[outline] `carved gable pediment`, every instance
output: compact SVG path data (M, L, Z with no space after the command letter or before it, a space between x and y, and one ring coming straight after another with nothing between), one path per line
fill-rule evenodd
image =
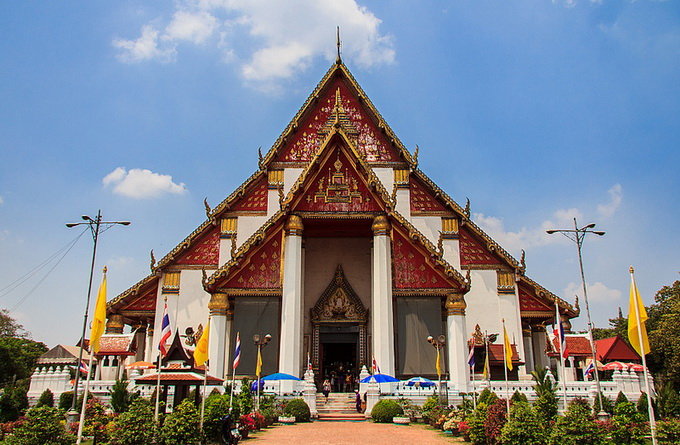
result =
M312 322L360 322L365 323L368 318L368 312L345 277L342 267L339 265L333 279L321 296L311 311Z

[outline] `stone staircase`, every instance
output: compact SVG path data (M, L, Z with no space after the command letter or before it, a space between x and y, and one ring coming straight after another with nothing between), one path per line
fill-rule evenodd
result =
M356 411L355 400L355 393L330 393L327 402L322 393L317 393L316 398L316 403L318 415L318 420L323 421L365 421L365 415Z

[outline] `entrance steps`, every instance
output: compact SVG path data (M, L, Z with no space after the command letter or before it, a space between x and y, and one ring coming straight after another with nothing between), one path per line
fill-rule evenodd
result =
M355 402L355 394L353 393L330 393L327 401L321 392L316 394L316 401L318 416L318 420L323 421L365 421L365 415L357 412Z

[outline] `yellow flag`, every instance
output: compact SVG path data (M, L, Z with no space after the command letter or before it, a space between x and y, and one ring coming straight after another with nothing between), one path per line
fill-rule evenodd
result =
M485 380L489 380L490 376L490 370L489 357L488 352L485 357L484 367L483 372L483 377Z
M508 370L512 371L513 369L512 358L512 348L510 340L504 325L503 330L504 328L504 347L505 363L508 369Z
M634 277L634 270L632 266L630 267L631 281L629 303L628 332L628 338L630 343L637 352L642 356L650 353L650 347L646 329L645 323L648 318L645 307L639 294ZM642 344L640 344L640 338L642 338Z
M209 319L207 324L203 331L201 336L196 344L196 347L193 354L194 358L194 362L195 366L201 366L205 364L209 357L209 341L210 321Z
M91 328L90 339L90 350L94 353L98 353L100 348L100 338L105 331L106 317L106 304L107 284L106 273L108 268L104 267L102 282L99 289Z
M439 378L441 378L441 374L440 355L440 349L438 346L437 350L436 363L436 369L438 377Z
M257 361L256 368L256 373L258 380L260 379L262 367L263 362L262 361L261 349L262 348L258 347Z

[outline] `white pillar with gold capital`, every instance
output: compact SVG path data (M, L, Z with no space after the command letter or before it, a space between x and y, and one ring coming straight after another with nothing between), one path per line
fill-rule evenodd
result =
M211 299L208 305L211 317L209 339L209 374L224 380L226 370L225 363L227 359L226 355L229 348L229 325L230 321L228 315L230 311L230 306L227 293L212 293Z
M469 351L467 341L466 321L465 316L466 305L463 294L459 293L448 294L445 306L447 313L447 340L448 363L450 375L449 379L456 391L463 392L468 392L470 372L467 360Z
M393 319L392 286L392 267L390 231L390 225L386 217L381 215L375 218L372 227L373 233L372 272L372 300L371 304L372 312L372 354L380 368L382 373L394 376L395 372L394 332Z
M300 375L301 352L302 346L302 320L303 314L302 281L303 277L302 262L302 234L303 228L302 219L296 215L290 215L285 226L285 238L283 262L283 285L281 309L281 331L278 372L286 373L296 376Z

